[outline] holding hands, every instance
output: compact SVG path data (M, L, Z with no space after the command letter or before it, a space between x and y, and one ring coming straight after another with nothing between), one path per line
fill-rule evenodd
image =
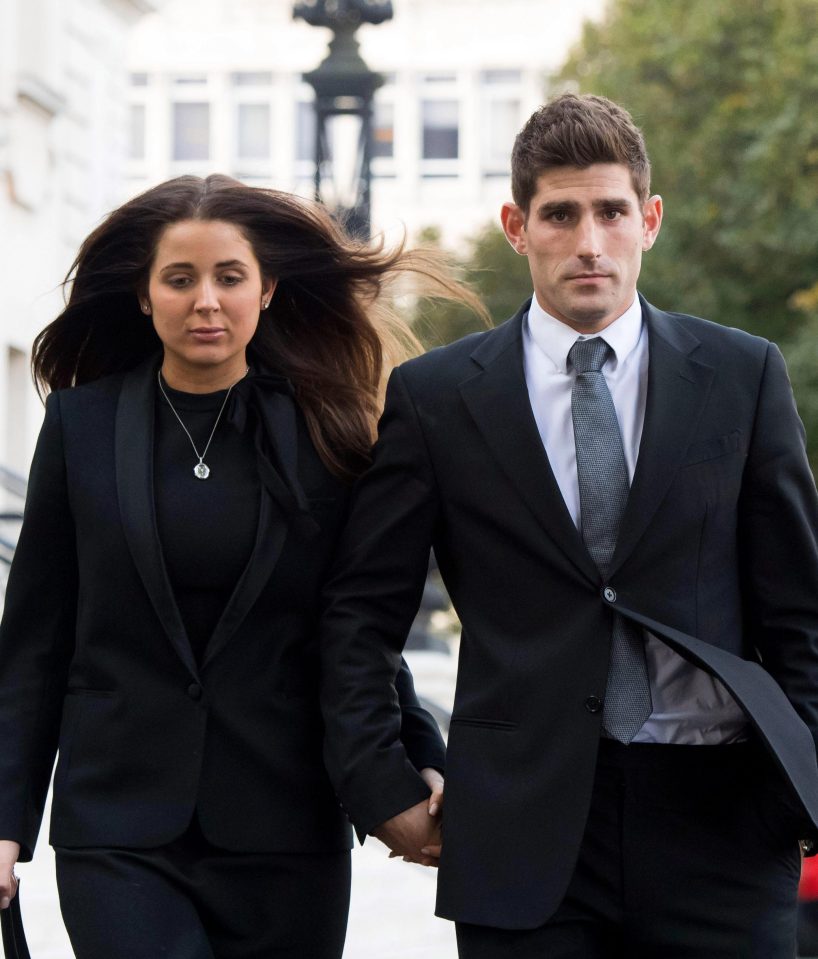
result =
M444 781L442 775L435 769L428 767L421 770L420 774L431 791L430 797L403 811L385 822L373 832L376 837L391 849L390 858L401 857L406 861L419 863L428 866L437 866L441 851L442 838L441 833Z

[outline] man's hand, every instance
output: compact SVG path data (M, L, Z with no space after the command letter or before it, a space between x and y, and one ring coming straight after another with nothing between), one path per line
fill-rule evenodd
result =
M429 800L423 800L388 820L373 832L376 837L389 847L393 856L401 856L404 860L435 867L438 863L437 857L431 854L433 849L440 846L441 841L439 817L431 816L429 812ZM428 850L427 854L422 853L423 848Z
M8 908L17 891L17 881L13 871L20 854L20 845L16 842L5 840L0 840L0 911Z

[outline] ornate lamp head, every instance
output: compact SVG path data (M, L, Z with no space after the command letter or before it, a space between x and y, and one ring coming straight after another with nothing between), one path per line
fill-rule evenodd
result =
M370 70L360 55L356 32L361 24L379 24L393 17L392 0L304 0L293 5L293 17L305 20L309 25L327 27L334 31L327 56L317 68L305 74L304 78L315 90L316 139L315 162L315 196L327 204L351 232L368 238L370 229L371 158L372 144L372 103L374 93L384 80L380 75Z
M356 28L363 23L379 24L393 18L393 8L391 0L303 0L294 4L293 17L303 19L310 25L328 27L332 29Z

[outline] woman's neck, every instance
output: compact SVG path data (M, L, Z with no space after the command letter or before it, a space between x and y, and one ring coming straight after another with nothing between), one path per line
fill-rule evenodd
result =
M189 369L168 361L167 356L163 361L161 369L161 375L167 386L180 392L199 394L211 393L227 389L243 378L247 372L247 365L244 360L239 364L231 364L230 368L212 367L206 367Z

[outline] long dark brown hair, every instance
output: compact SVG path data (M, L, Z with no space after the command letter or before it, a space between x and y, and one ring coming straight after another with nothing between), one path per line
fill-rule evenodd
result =
M71 290L64 311L35 338L31 368L39 393L75 386L133 367L162 348L151 321L141 312L137 295L146 293L149 273L162 232L172 223L192 219L226 221L236 226L252 246L264 277L278 280L270 308L263 313L248 349L248 359L289 377L319 455L333 472L351 478L366 465L381 403L384 374L391 366L419 347L410 329L390 307L389 287L402 275L415 274L438 295L464 301L486 316L476 298L440 263L439 252L385 248L383 243L363 243L351 239L319 205L279 191L249 187L224 175L178 177L145 192L116 209L83 243L64 283Z

